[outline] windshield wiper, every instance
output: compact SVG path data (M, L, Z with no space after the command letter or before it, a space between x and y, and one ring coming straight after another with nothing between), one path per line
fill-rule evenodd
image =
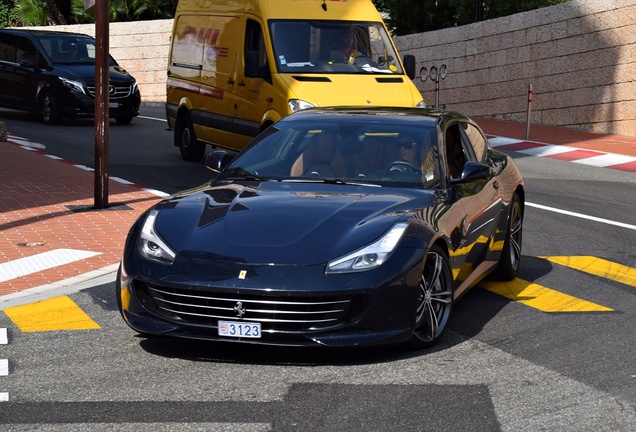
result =
M237 167L229 171L227 175L222 178L225 180L237 180L260 181L269 181L273 180L261 176L256 173L252 173L248 171L241 167Z

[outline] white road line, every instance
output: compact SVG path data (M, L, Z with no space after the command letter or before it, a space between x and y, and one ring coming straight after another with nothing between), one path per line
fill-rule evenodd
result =
M601 167L605 167L615 165L630 163L636 161L636 157L626 155L622 155L610 153L606 153L601 155L582 159L574 160L573 162L586 165Z
M4 345L8 344L7 328L0 328L0 345Z
M526 202L527 206L549 211L566 215L576 217L593 221L607 224L621 227L633 230L636 230L636 225L633 225L597 217L587 215L579 213L569 211L532 203Z
M73 262L89 258L102 253L97 252L67 249L57 249L50 251L0 264L0 282L4 282L12 279Z
M140 118L152 120L166 122L168 121L165 119L157 118L153 117L143 116L139 115L138 118Z
M0 359L0 376L8 376L9 370L9 364L8 359Z
M4 393L0 392L0 402L7 402L9 399L9 395L8 393Z

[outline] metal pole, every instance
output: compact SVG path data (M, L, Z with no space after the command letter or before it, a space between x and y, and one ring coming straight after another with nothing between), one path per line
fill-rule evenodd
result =
M533 87L532 84L529 84L528 95L527 113L526 134L526 140L528 140L530 135L531 110L532 102L533 91Z
M435 109L439 109L439 73L436 77L435 82Z
M95 56L95 148L94 153L95 161L94 184L94 209L104 209L108 207L108 198L109 132L109 8L109 0L97 0L95 6L96 51Z

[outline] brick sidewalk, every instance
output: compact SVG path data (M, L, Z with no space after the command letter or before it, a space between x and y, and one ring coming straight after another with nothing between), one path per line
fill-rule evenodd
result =
M73 277L114 264L120 260L126 235L132 224L143 211L159 200L157 196L141 189L110 180L109 185L109 203L123 205L106 210L72 211L73 207L90 208L94 206L94 173L45 156L39 152L26 150L11 143L0 143L0 180L3 190L0 200L0 296L51 283ZM20 272L7 264L11 261L61 249L96 252L98 255L23 276L13 277Z
M530 128L529 141L568 146L631 156L636 156L636 137L630 137L615 135L609 135L560 127L532 124ZM487 134L511 138L526 139L526 123L521 123L487 119L475 118L475 120L483 130Z

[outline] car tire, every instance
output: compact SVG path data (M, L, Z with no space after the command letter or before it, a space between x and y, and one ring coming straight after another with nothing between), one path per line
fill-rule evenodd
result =
M45 124L50 125L54 125L59 123L61 118L61 114L58 102L55 98L51 92L45 91L40 99L39 108L39 113L42 120Z
M205 152L205 144L198 141L189 114L178 117L175 128L175 143L180 149L183 160L196 162L201 161Z
M451 314L453 305L453 281L449 259L441 247L434 244L426 256L423 273L420 279L417 301L415 331L408 344L411 348L420 349L429 347L437 343L445 330Z
M492 275L494 279L501 280L513 280L517 275L521 258L521 254L523 219L523 205L519 196L515 193L511 201L506 235L499 263Z
M133 116L117 116L116 118L115 116L116 123L120 125L127 125L131 123L133 119Z

